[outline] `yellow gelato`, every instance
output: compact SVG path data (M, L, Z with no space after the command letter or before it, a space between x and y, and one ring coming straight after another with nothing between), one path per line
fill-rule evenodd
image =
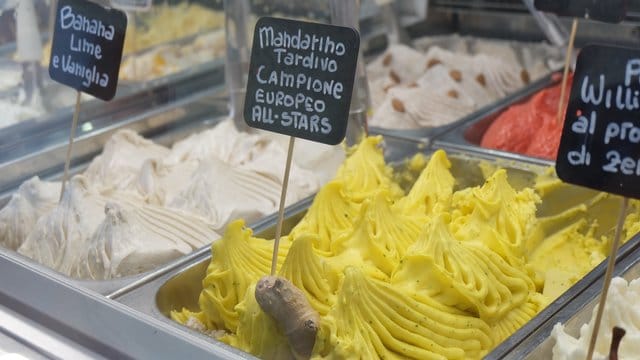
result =
M393 170L384 162L379 136L364 140L344 163L335 178L320 190L306 215L281 243L278 274L303 291L310 304L321 316L312 358L352 358L479 359L536 315L553 297L565 290L606 256L607 236L595 237L595 226L580 218L586 212L586 204L556 212L550 210L540 219L537 212L554 185L546 181L542 191L532 188L513 189L506 170L498 168L480 186L460 188L451 172L452 164L443 151L436 151L425 166L420 157L413 158L408 165L424 168L406 195L394 179ZM263 358L292 358L286 338L273 319L263 313L254 296L255 283L270 270L272 242L254 237L241 220L229 226L223 238L212 245L212 256L199 300L201 312L172 311L171 318L182 323L195 322L207 329L226 332L218 339Z
M236 306L245 296L247 289L261 276L269 272L271 267L273 248L272 243L252 236L252 230L245 228L242 219L230 223L223 237L212 244L212 253L216 253L215 260L209 264L203 283L203 290L200 296L199 305L204 314L203 321L207 328L224 328L235 331L238 326L238 314ZM288 239L284 238L280 240L278 264L282 264L290 244Z

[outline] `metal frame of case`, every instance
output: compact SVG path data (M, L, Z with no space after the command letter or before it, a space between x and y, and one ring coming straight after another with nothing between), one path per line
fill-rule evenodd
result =
M99 284L68 279L53 271L7 250L0 249L0 316L10 314L18 326L30 323L46 336L29 339L23 328L1 324L0 332L13 338L46 357L69 357L71 348L78 356L115 358L149 358L161 353L164 357L217 358L251 358L244 353L224 345L212 347L210 338L173 323L165 317L156 305L156 294L161 285L173 276L208 260L210 252L207 246L151 272L108 284ZM169 144L192 132L214 125L226 111L226 100L221 89L224 77L221 64L210 63L189 72L177 74L148 85L143 92L132 94L105 106L86 106L81 119L91 119L94 130L81 132L75 148L74 171L80 171L93 156L97 154L108 137L119 128L127 126L163 144ZM468 1L432 0L428 21L410 26L411 34L458 32L489 36L503 35L509 31L517 39L540 40L541 36L528 16L520 11L495 12L487 6L470 7ZM53 116L54 132L33 134L37 127L25 126L24 133L0 134L0 153L5 155L10 147L7 138L25 135L32 144L49 144L35 153L28 142L17 157L0 159L0 206L4 205L12 191L27 177L37 174L52 178L60 175L70 113ZM544 79L515 94L462 119L446 129L408 141L407 134L379 131L388 137L387 158L398 160L411 152L428 151L432 147L439 147L485 159L499 159L531 165L552 165L548 161L478 148L462 141L459 132L471 124L532 93L547 84ZM500 358L525 354L546 339L549 327L556 321L568 319L596 295L603 271L601 264L573 288L495 350L488 358ZM596 25L585 27L584 39L605 35L618 37L624 43L636 43L640 37L633 24L622 25L612 34L610 28ZM637 247L640 240L635 239L621 250L618 273L640 257ZM55 332L59 335L54 339L64 346L52 353L47 341L38 342ZM276 217L271 216L253 225L257 232L273 226ZM386 42L379 36L370 39L365 48L371 52L377 49ZM310 198L287 209L287 216L291 216L310 205ZM122 120L112 124L113 117L118 117ZM475 1L476 6L490 2ZM375 30L377 25L373 22L369 26Z

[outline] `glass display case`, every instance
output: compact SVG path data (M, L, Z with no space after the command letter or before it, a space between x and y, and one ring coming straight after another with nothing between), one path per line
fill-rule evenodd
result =
M242 128L242 117L233 118L242 107L243 79L247 70L251 27L259 16L285 16L329 23L358 24L361 36L361 90L368 109L357 108L359 122L366 118L370 135L384 135L383 156L394 169L404 194L415 180L410 168L442 148L452 154L458 186L481 186L495 168L505 167L519 189L549 190L553 200L536 204L539 218L560 214L579 217L568 195L587 201L598 196L570 187L560 191L536 188L539 177L545 177L554 159L483 148L482 137L500 113L557 84L568 20L531 14L521 0L488 1L440 0L352 1L358 5L356 18L336 12L335 1L228 0L155 1L148 11L127 11L128 26L116 98L107 103L83 94L71 163L71 176L65 194L59 193L76 92L49 79L50 21L56 0L0 1L0 320L0 352L18 352L28 357L147 358L160 353L167 357L249 358L253 356L169 319L172 311L199 309L198 298L211 256L211 244L224 236L228 225L238 218L264 238L273 237L287 138ZM297 141L285 219L292 228L310 208L314 196L331 179L346 157L343 147L329 147ZM580 299L579 293L602 277L602 264L560 295L503 344L487 357L500 358L552 319L555 312ZM624 45L637 44L640 8L632 4L627 22L616 26L583 21L577 40L578 46L604 39ZM619 199L607 198L584 211L585 222L601 224L596 236L610 236L612 222L608 215ZM620 255L626 259L637 255L640 239L632 236ZM232 9L248 8L250 16L225 16ZM551 40L547 26L554 27L560 37ZM111 1L94 1L110 7ZM410 35L408 43L399 32Z

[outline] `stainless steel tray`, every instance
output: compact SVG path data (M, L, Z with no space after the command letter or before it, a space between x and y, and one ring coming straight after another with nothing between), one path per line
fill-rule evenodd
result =
M531 84L531 85L498 102L475 113L464 121L459 122L455 127L435 138L436 145L446 146L463 150L469 150L476 151L480 146L482 137L489 127L503 111L515 104L526 101L533 95L541 90L557 83L561 78L561 74L557 72L553 72L544 78ZM512 153L499 150L489 149L482 149L495 154L503 155ZM529 156L520 155L523 159Z
M74 149L72 174L80 172L85 169L89 162L102 148L102 144L115 132L123 127L133 129L161 144L169 145L197 131L212 127L224 118L227 110L225 101L216 100L215 95L202 97L183 104L172 104L170 110L159 106L146 116L132 118L126 122L104 127L97 131L86 134L80 131ZM20 184L24 176L28 177L38 175L47 180L58 180L61 176L61 170L66 144L61 144L57 147L48 149L44 152L30 154L19 161L0 166L0 171L5 177L0 181L8 190L0 194L0 209L9 201L11 195ZM77 285L105 295L134 283L138 282L153 276L155 269L141 274L103 281L96 281L72 279L61 274L59 276ZM0 253L8 257L20 258L23 262L34 262L13 251L0 247ZM190 254L182 258L177 259L169 264L179 264L186 259L190 259ZM57 164L54 168L41 169L40 164L50 166Z
M545 322L539 322L535 329L528 329L526 336L519 334L527 329L523 328L509 339L493 352L487 356L487 359L517 359L540 360L552 359L552 349L555 343L550 334L555 324L562 322L565 326L565 331L576 337L582 325L590 321L593 309L597 306L604 279L603 275L606 267L606 263L602 263L584 279L575 285L577 294L562 307L555 309L554 315L546 316ZM619 252L613 276L620 276L629 281L640 277L640 248L638 240L639 234L632 239Z
M206 251L181 265L166 269L154 279L136 284L120 291L112 293L109 297L166 323L177 331L187 334L201 337L204 336L167 318L170 311L184 307L193 310L198 310L198 297L202 287L201 283L211 256L210 252L207 248ZM531 185L538 173L547 168L533 162L515 161L510 158L496 157L487 153L470 153L460 152L454 149L444 149L449 151L450 158L453 164L454 176L466 186L480 185L485 181L480 163L485 162L502 166L507 169L511 185L517 188ZM432 152L431 148L425 146L425 142L413 142L404 138L385 137L388 151L385 157L391 162L400 165L403 160L419 151L428 154ZM313 199L309 198L287 209L284 233L288 232L303 215ZM549 199L539 208L540 215L557 213L571 205L563 195L556 193L554 199ZM253 229L257 236L268 238L273 236L275 227L275 218L272 217ZM561 308L579 292L572 287L567 293L555 301L549 308L556 309ZM580 193L593 191L568 185L567 189L578 198ZM543 312L531 321L538 323L543 322L553 313ZM629 252L633 244L637 245L640 239L634 239L621 250L621 255ZM587 277L596 277L603 272L600 266ZM209 339L213 346L227 346L213 339ZM595 211L591 215L598 216L607 212ZM615 219L602 225L612 227ZM615 204L619 203L619 199L614 199Z
M213 347L206 341L193 336L183 336L162 322L141 314L123 305L90 291L82 289L59 277L49 269L0 254L0 274L11 274L0 281L0 334L6 334L23 344L28 346L47 359L151 359L160 357L170 359L186 358L193 359L237 359L241 351L231 348Z

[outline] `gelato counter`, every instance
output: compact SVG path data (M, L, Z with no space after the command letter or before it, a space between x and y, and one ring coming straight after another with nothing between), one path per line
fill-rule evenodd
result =
M352 352L382 357L392 355L420 358L427 353L450 358L550 358L555 341L550 334L558 321L572 337L589 318L599 293L620 198L560 183L553 170L553 148L539 152L493 144L518 132L515 122L518 109L530 109L542 96L555 97L563 49L549 44L520 1L401 1L393 6L413 42L401 45L389 38L375 2L362 0L360 25L371 99L369 137L352 149L296 141L283 233L285 246L277 267L305 292L320 315L322 340L314 357L343 357ZM30 359L161 358L227 359L286 358L290 355L274 323L257 313L250 291L270 260L287 138L258 131L244 132L234 124L225 76L222 1L167 1L148 13L134 15L135 37L126 46L117 98L107 103L83 97L67 190L59 194L72 111L66 90L45 79L38 87L48 99L43 112L8 121L0 129L0 359L22 356ZM640 203L633 203L626 215L625 242L619 252L616 275L633 280L640 255ZM0 100L24 106L23 66L14 61L15 43L0 44L0 74L9 73ZM627 21L610 33L624 45L636 40L634 10ZM598 38L602 25L585 22L579 45ZM556 127L536 137L537 150L555 141ZM164 26L175 34L169 38L158 38L153 29ZM430 325L429 315L443 320ZM47 36L42 38L46 58Z

